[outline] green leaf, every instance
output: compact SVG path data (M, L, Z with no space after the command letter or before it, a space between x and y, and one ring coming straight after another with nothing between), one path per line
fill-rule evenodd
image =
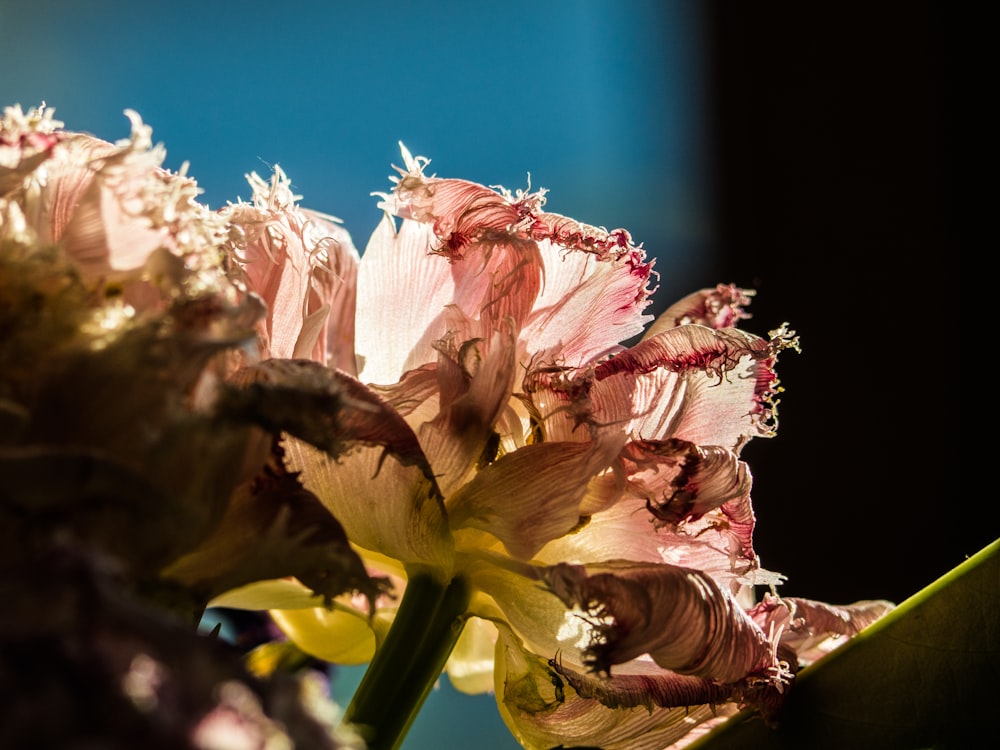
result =
M792 749L912 750L977 747L979 738L995 735L997 687L1000 675L1000 539L906 601L843 646L799 673L773 728L748 712L741 713L690 746L687 750L779 750Z

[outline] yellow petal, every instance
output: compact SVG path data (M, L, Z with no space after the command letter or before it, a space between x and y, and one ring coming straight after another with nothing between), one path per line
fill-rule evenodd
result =
M374 628L382 629L387 627L385 615L377 615L370 625L366 614L336 601L331 610L318 607L304 609L272 610L270 614L276 624L300 649L319 659L345 665L363 664L370 660L374 653L377 639Z

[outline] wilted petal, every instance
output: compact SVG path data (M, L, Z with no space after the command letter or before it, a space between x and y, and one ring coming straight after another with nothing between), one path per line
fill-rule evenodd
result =
M496 695L499 709L509 729L523 746L532 750L548 750L559 747L599 747L603 750L665 750L681 739L690 739L692 730L700 724L736 712L733 704L716 707L701 704L672 708L656 707L656 696L667 698L676 693L660 681L662 688L658 691L653 677L627 676L611 679L590 677L568 670L525 649L509 630L501 627L501 638L497 645ZM694 681L711 696L712 688L710 681L673 675L671 679ZM606 704L618 701L619 705L613 709Z
M751 539L754 520L748 497L728 503L697 521L674 526L662 526L656 523L641 498L632 497L621 500L610 508L595 514L579 530L550 542L536 555L538 561L553 564L561 562L580 563L617 559L624 555L634 562L664 563L699 570L710 576L722 587L735 594L758 573L761 577L760 583L778 581L764 578L765 573L758 570Z
M416 466L433 484L433 474L416 437L404 419L376 393L345 373L328 368L309 360L286 360L272 359L240 369L230 377L231 385L221 406L231 417L257 423L274 433L288 432L336 456L359 444L382 447L406 466Z
M373 612L375 599L386 584L368 576L361 560L351 548L341 526L312 494L307 491L281 466L281 456L277 451L263 470L233 493L223 518L210 536L193 551L171 565L164 573L165 577L179 581L206 601L218 594L256 581L294 577L324 597L326 604L343 592L359 592L368 598Z
M569 606L580 606L594 619L592 642L586 648L588 661L597 671L608 672L613 664L621 664L648 653L659 666L679 673L712 678L724 682L735 682L749 678L762 679L776 667L773 646L761 630L711 578L702 572L668 565L605 564L584 567L562 564L546 569L542 575L547 584Z
M434 234L439 241L436 248L451 260L462 259L467 246L472 242L482 240L487 233L492 238L509 232L509 228L517 223L520 217L518 209L508 197L484 186L464 180L427 178L421 172L429 161L422 157L414 158L403 148L404 159L408 171L400 170L401 177L396 180L397 185L392 194L383 196L382 208L405 219L431 224Z
M458 348L449 340L436 343L440 353L436 370L439 413L419 427L418 435L423 449L433 469L438 484L446 496L479 466L493 460L496 454L494 427L500 413L510 397L515 374L514 344L509 327L506 332L497 332L489 343L478 340L465 342Z
M859 601L849 605L832 605L811 600L793 597L784 598L769 594L748 613L761 628L780 633L780 645L794 652L801 665L807 665L834 649L886 614L894 608L893 604L884 600Z
M302 441L289 438L285 443L288 469L299 473L304 486L314 493L343 526L349 538L360 547L380 552L404 563L434 566L441 570L450 570L453 545L442 506L433 486L418 469L400 464L394 456L388 455L380 448L358 447L340 461Z
M620 455L627 478L627 491L645 499L647 507L657 520L665 524L674 524L687 520L695 520L725 503L748 494L750 486L750 476L745 464L732 453L716 446L701 448L687 441L676 439L659 441L636 441L628 443Z
M736 327L740 321L751 317L744 309L750 302L754 292L731 285L720 284L715 289L706 289L693 293L673 304L658 316L644 334L643 339L647 339L680 325L695 324L717 329Z

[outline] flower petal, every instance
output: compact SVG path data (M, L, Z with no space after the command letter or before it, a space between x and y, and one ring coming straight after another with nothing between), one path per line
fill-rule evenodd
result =
M643 691L636 693L631 684L639 681L635 678L587 678L531 653L507 628L501 628L497 646L496 695L500 713L511 732L524 747L533 750L547 750L558 747L599 747L603 750L660 750L680 746L672 743L693 738L692 730L702 723L713 723L735 712L735 705L729 704L716 708L705 705L665 708L646 706L645 701L653 702L657 693L650 679L644 679ZM615 695L622 705L615 708L607 707L610 695ZM678 680L696 680L703 686L707 681L673 675ZM596 695L606 698L604 704Z
M232 375L223 408L227 414L245 421L251 420L274 433L288 432L336 456L351 449L356 443L383 447L405 465L417 467L433 484L433 474L416 437L404 419L376 393L343 372L331 369L309 360L287 360L271 359L241 369Z
M288 469L299 473L303 485L314 493L343 526L350 540L361 548L377 551L408 565L431 566L441 571L451 570L453 545L441 502L434 486L419 469L399 463L395 456L375 447L358 447L340 461L300 440L286 438L285 445Z
M492 622L478 617L469 617L446 665L447 675L454 689L467 694L479 694L492 691L494 686L494 655L497 636L497 628Z
M448 510L453 528L469 527L487 531L499 538L513 557L527 560L547 542L568 532L580 522L580 507L588 488L589 480L609 463L617 447L609 439L599 443L544 443L526 446L504 456L484 468L448 500Z
M247 276L250 290L260 295L268 306L268 315L259 325L263 357L306 358L355 374L354 336L356 279L359 256L347 232L330 218L298 207L288 179L279 167L275 168L269 184L254 173L247 177L253 190L253 204L238 203L225 208L222 213L229 221L234 253Z
M774 332L771 341L734 329L715 330L697 325L683 325L648 339L595 368L596 382L590 394L594 404L594 419L603 424L631 412L632 418L625 429L646 439L680 438L703 446L717 445L737 453L751 437L771 437L775 432L777 380L773 368L778 352L785 348L798 346L794 334L783 329Z
M752 290L742 289L733 285L720 284L716 288L700 290L680 300L661 313L645 333L643 339L651 338L666 330L682 325L696 324L717 329L736 327L739 321L752 317L742 309L749 304L754 293Z
M832 605L811 600L793 597L778 597L767 593L762 601L749 612L760 628L780 633L780 645L794 652L800 665L805 666L831 651L892 610L895 605L885 600L866 600L847 605Z
M404 221L397 232L391 217L385 216L370 238L359 265L357 299L357 352L361 379L366 383L389 384L399 381L404 372L437 360L432 344L447 332L446 327L432 325L454 298L455 283L448 262L443 258L430 253L434 235L426 225Z
M594 618L591 644L587 645L586 656L592 667L600 672L608 672L612 665L626 662L648 653L659 666L679 673L712 678L724 682L735 682L749 678L762 679L776 668L773 646L761 630L710 577L698 571L667 565L609 564L582 566L561 564L545 569L543 579L567 605L581 607ZM775 685L779 684L784 675L774 674Z
M330 609L315 607L271 611L270 615L281 631L302 650L316 658L333 663L345 665L364 664L370 660L376 648L376 635L368 616L352 607L334 601ZM381 627L387 629L387 623L382 622Z
M641 313L649 303L648 297L652 263L645 263L643 253L634 247L625 253L603 257L588 252L572 251L547 239L538 242L544 264L543 287L521 337L534 362L551 363L579 367L620 349L620 343L638 333L652 317Z
M725 504L697 521L673 526L659 526L649 512L643 499L635 497L625 498L612 507L591 516L587 524L573 533L551 541L535 556L538 561L553 564L564 562L578 563L597 562L624 557L636 563L664 563L702 571L735 596L747 583L779 583L781 577L759 570L757 558L752 545L753 515L748 495Z

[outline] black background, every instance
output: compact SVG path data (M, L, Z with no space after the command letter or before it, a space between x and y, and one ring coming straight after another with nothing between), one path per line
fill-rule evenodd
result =
M715 173L714 224L720 252L716 279L758 290L744 327L762 335L785 320L801 335L803 353L783 352L777 369L783 388L777 438L753 441L744 452L755 478L753 495L758 521L755 546L764 566L789 576L781 593L840 603L866 598L905 599L1000 536L993 496L963 490L957 445L974 439L958 429L959 393L968 380L983 384L981 408L988 408L989 376L964 359L959 331L968 325L957 301L957 266L962 256L955 219L955 167L961 103L957 85L961 71L949 16L930 3L712 2L708 27L712 72Z

